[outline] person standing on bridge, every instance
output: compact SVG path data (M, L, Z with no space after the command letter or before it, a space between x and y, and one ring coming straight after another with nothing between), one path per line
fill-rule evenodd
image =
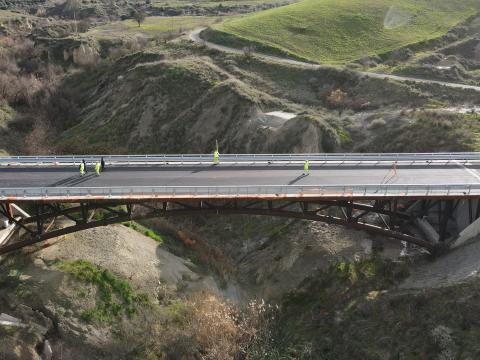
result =
M101 158L101 163L100 161L101 165L101 171L103 172L105 169L105 162L103 156Z
M83 160L80 164L79 168L80 174L80 176L84 176L85 174L85 166Z
M100 173L101 165L99 161L98 160L95 164L95 171L97 176L100 176Z
M217 148L214 152L213 156L214 160L214 165L218 165L219 163L219 152Z
M85 173L89 172L87 170L87 165L84 159L82 161L84 170L84 174Z
M309 160L305 160L304 163L304 169L303 173L304 175L308 175L309 173Z

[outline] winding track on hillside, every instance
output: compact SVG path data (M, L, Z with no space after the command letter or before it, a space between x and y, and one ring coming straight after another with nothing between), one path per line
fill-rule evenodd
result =
M402 82L409 82L429 84L443 86L451 88L469 90L480 92L480 86L476 86L457 83L448 82L401 76L368 72L354 71L352 70L353 73L363 76L380 79L389 79ZM204 45L209 48L224 52L239 54L243 54L242 50L221 45L216 44L205 40L200 37L201 32L207 29L203 27L192 31L189 35L190 40L196 43ZM332 66L321 65L290 59L254 52L253 54L258 57L264 59L281 63L305 67L312 69L327 69L336 68Z

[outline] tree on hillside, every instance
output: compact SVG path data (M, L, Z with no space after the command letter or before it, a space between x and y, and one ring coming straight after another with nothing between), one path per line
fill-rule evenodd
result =
M64 4L64 13L65 13L70 16L74 19L76 18L76 14L77 14L80 8L80 1L78 0L66 0Z
M74 20L75 32L76 33L78 32L77 25L77 15L80 9L80 1L78 0L66 0L64 4L64 9L63 11Z
M144 22L146 17L146 13L145 12L140 10L140 11L135 10L132 12L132 16L136 22L137 22L139 27L140 27L143 22Z

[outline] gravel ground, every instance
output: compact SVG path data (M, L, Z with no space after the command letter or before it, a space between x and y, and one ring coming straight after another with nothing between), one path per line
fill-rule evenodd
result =
M134 230L121 225L112 225L107 227L101 227L83 231L65 237L39 253L39 257L46 261L58 259L67 260L84 259L128 279L137 288L154 295L159 286L167 286L173 290L188 287L189 283L195 283L203 281L200 276L193 271L195 265L166 251L155 241Z
M480 269L480 241L475 241L471 242L429 262L425 262L417 265L410 269L411 276L405 280L405 281L400 287L404 289L435 288L447 286L460 282L466 281L478 276Z

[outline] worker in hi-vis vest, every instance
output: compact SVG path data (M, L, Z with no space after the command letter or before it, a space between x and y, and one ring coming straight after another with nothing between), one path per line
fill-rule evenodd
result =
M85 166L84 162L81 162L79 167L80 175L80 176L84 176L85 174Z
M95 171L97 176L101 175L100 174L101 165L99 161L98 160L95 164Z
M309 173L309 160L305 160L304 163L304 170L303 174L306 175Z
M213 157L214 163L215 165L219 164L219 152L217 148L214 152Z

